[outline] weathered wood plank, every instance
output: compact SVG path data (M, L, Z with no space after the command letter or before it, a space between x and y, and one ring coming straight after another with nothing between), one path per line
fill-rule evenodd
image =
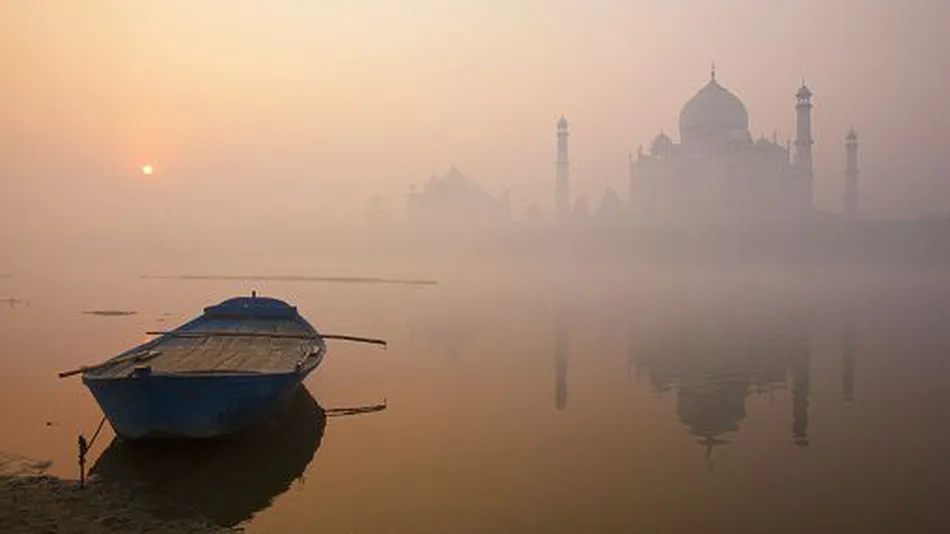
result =
M155 336L161 335L186 338L215 337L252 337L275 338L316 339L322 336L310 333L278 332L232 332L220 331L185 331L181 332L167 331L149 331L145 334Z
M228 370L238 372L286 372L294 369L297 362L313 350L311 340L318 339L317 335L298 322L269 319L253 319L241 321L210 319L193 331L149 332L150 335L164 335L152 348L163 352L149 361L154 372L172 373L181 372L222 372ZM105 371L106 376L127 376L134 366L119 363Z

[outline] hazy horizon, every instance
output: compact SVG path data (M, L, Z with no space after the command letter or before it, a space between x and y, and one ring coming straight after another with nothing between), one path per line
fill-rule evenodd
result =
M188 530L177 518L252 532L641 532L950 532L949 424L942 408L950 403L950 190L947 28L950 2L874 0L667 0L362 0L85 0L37 2L0 1L0 354L0 509L0 531L140 530L156 521L167 531ZM91 488L73 491L73 477L89 473ZM797 130L806 142L784 149Z
M950 7L930 2L859 1L774 3L740 0L711 3L678 0L671 2L493 2L285 2L268 7L252 2L114 2L4 3L0 8L0 39L5 49L0 84L0 216L6 230L0 248L30 242L69 242L92 236L122 237L157 233L186 240L194 227L216 234L266 228L332 233L359 220L370 196L378 193L392 212L402 215L407 188L455 165L495 194L509 189L515 214L536 203L549 213L553 202L556 118L563 113L571 123L572 187L594 205L608 186L627 199L627 156L662 130L678 138L678 110L708 79L710 62L716 61L719 81L742 98L750 113L752 135L794 137L794 92L804 77L815 92L815 205L837 213L843 181L845 132L852 124L860 135L861 211L873 218L917 217L950 212L950 189L942 146L950 129L950 115L942 99L950 66L942 48ZM142 176L139 165L154 164L153 176Z

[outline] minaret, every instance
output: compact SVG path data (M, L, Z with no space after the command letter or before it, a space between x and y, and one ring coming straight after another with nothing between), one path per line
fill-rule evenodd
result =
M555 373L556 377L555 388L555 406L557 410L565 410L567 403L567 374L569 337L566 319L563 310L557 309L555 317L554 342L555 356Z
M808 430L809 424L810 369L810 341L808 337L807 325L801 324L797 326L801 331L795 333L795 338L791 346L792 352L789 364L792 383L793 416L792 433L795 445L806 448L809 444Z
M557 149L555 207L555 218L557 222L564 222L568 220L570 215L570 188L569 171L568 148L568 123L563 114L559 119L557 125Z
M845 331L843 347L842 397L846 401L852 401L854 397L855 363L856 349L855 328L853 319L849 319L845 326Z
M793 422L792 431L794 444L801 447L807 447L809 443L808 434L808 413L810 386L809 358L807 354L796 358L792 365L793 397Z
M796 106L797 116L797 137L795 141L796 153L795 165L797 177L800 181L801 207L809 212L813 206L813 198L812 194L813 182L812 146L813 142L811 128L811 111L812 107L811 100L813 94L804 82L796 94L797 102Z
M632 152L628 152L628 205L631 217L635 217L639 215L637 201L638 200L637 189L635 179L635 164Z
M847 160L845 174L845 186L842 198L842 210L845 215L850 218L858 217L859 211L858 170L857 156L858 138L855 131L852 127L846 137L846 148Z

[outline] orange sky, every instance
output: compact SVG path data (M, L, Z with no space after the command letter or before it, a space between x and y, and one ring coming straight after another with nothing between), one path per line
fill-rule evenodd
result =
M862 194L865 211L887 217L950 212L950 179L942 148L950 132L950 113L943 102L950 64L943 50L950 9L945 2L866 0L776 2L759 0L578 1L552 0L281 1L272 3L226 0L31 2L23 0L0 3L0 204L2 226L22 235L82 236L84 232L115 231L116 220L132 231L139 224L189 226L214 220L237 227L286 222L335 223L358 218L369 194L380 193L398 213L407 187L455 164L495 192L510 189L516 210L534 201L549 210L553 194L554 123L561 112L571 120L574 190L597 200L606 185L626 196L626 154L664 129L675 136L679 108L706 80L711 59L717 62L720 81L741 97L750 111L753 135L776 131L783 140L793 131L793 93L803 75L815 91L816 203L837 211L844 163L842 137L852 123L861 135ZM135 169L143 162L155 162L157 173L147 181Z

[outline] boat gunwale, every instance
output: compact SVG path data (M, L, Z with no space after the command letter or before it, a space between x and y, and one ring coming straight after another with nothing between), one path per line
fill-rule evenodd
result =
M317 350L305 356L293 370L276 372L230 369L223 369L219 371L208 369L202 369L190 371L162 372L151 372L140 378L134 375L134 371L125 375L92 375L87 372L82 375L83 383L98 382L139 380L143 378L179 378L183 379L216 378L271 378L305 376L318 366L327 352L327 345L321 342L317 346Z
M275 372L225 369L220 372L208 369L197 369L193 371L161 372L150 372L149 376L158 377L207 378L214 377L274 377L299 375L304 376L318 366L327 350L326 342L319 332L293 307L295 315L287 317L263 317L245 316L236 321L267 319L297 323L310 332L306 335L274 336L278 338L284 337L295 338L312 342L316 350L302 357L293 370ZM190 329L209 321L222 319L206 309L202 313L171 330L157 334L154 338L126 350L83 372L81 376L83 382L94 381L125 380L134 379L132 373L121 375L109 375L113 365L121 365L123 359L131 355L155 349L164 343L182 337L237 337L243 333L204 332ZM252 332L245 332L248 337L270 337ZM309 366L310 360L314 360L317 355L316 362Z

